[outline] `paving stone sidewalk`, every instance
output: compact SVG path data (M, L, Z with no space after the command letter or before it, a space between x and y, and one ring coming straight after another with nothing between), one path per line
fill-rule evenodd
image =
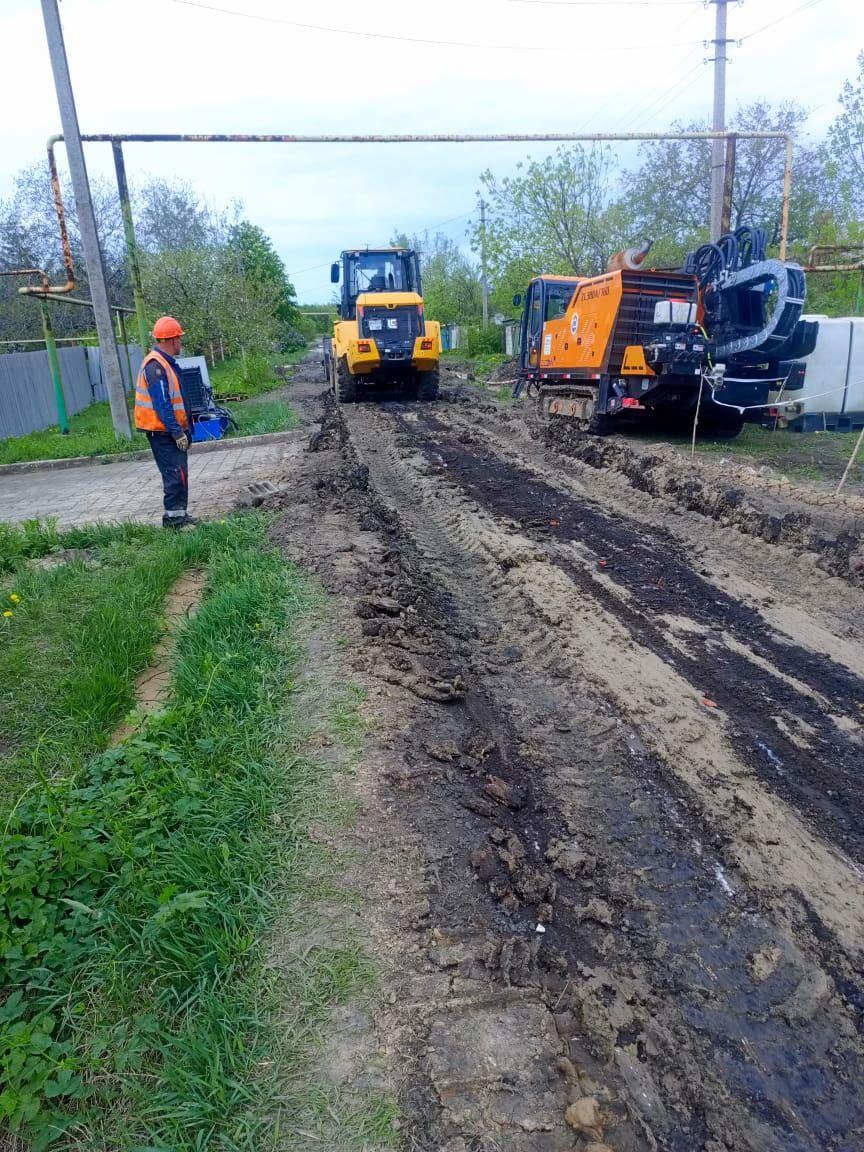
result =
M161 483L154 461L149 460L96 464L73 469L0 476L0 522L19 522L27 519L52 517L63 527L99 521L161 521L162 507ZM207 519L230 510L249 484L278 478L289 457L300 451L302 433L298 433L298 439L285 442L244 446L240 440L235 447L218 452L190 455L190 514Z

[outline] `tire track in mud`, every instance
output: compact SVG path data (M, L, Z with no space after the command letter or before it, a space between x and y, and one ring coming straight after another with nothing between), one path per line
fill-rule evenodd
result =
M548 624L506 580L523 546L500 533L497 576L467 530L454 531L452 507L461 498L447 487L432 501L399 458L419 454L435 468L435 452L411 426L397 428L402 447L392 441L392 415L366 412L349 415L352 439L378 498L398 517L402 579L423 588L413 610L432 627L447 663L456 658L447 637L472 637L472 689L447 710L433 736L441 744L451 732L459 771L426 784L438 834L447 837L447 803L459 804L460 818L451 824L453 865L443 873L436 908L442 924L470 934L470 908L460 916L461 874L468 862L498 905L489 922L522 944L509 943L509 965L519 953L559 979L573 1061L607 1069L659 1147L682 1152L698 1148L798 1152L829 1148L852 1152L864 1138L864 1102L859 1097L864 1058L852 1019L817 960L811 934L791 930L794 913L778 917L742 884L733 891L719 861L724 842L699 818L685 789L622 723L614 706L578 681ZM429 831L429 812L414 802L412 816L418 829ZM430 731L409 734L409 742L430 749ZM476 498L451 464L447 479ZM473 520L479 541L486 529L481 514ZM494 780L506 802L489 798ZM850 980L846 991L858 996L861 982ZM538 950L537 920L546 927Z
M555 561L584 593L626 623L633 637L683 674L701 694L721 707L737 727L736 748L769 786L796 805L850 856L864 863L864 781L862 745L841 729L824 707L826 701L849 727L856 725L864 705L864 681L830 659L778 638L754 610L731 598L690 567L673 538L665 532L628 525L589 502L579 500L479 445L462 443L442 421L424 411L416 424L396 415L400 432L430 463L495 515L514 521L528 538L565 545L580 545L602 560L603 583L573 553L558 549ZM678 644L670 641L667 630L656 622L669 614L690 619L695 625ZM794 739L780 725L787 716L804 731ZM626 591L627 597L616 596L609 582ZM738 641L734 649L723 641L726 634Z

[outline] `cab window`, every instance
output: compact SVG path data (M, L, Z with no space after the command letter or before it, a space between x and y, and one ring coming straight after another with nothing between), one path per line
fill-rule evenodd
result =
M545 307L545 321L560 319L565 315L574 290L572 285L553 285L547 285Z

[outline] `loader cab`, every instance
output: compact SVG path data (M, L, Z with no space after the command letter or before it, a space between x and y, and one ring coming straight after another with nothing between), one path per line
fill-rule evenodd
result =
M331 266L331 282L335 284L341 282L339 313L341 320L352 320L356 318L357 297L363 293L388 292L415 293L422 297L421 281L418 256L416 250L396 248L368 249L343 251L339 260Z
M575 278L551 277L540 277L531 281L524 302L521 321L520 338L520 367L524 370L537 369L540 363L543 328L546 322L564 316L579 281ZM522 302L521 295L514 298L514 305L519 306Z

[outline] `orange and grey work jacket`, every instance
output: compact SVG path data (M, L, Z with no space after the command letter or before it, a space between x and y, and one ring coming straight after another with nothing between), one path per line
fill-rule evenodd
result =
M189 419L180 385L179 375L171 358L154 348L143 360L136 382L135 407L134 411L136 428L146 432L165 432L176 437L189 428Z

